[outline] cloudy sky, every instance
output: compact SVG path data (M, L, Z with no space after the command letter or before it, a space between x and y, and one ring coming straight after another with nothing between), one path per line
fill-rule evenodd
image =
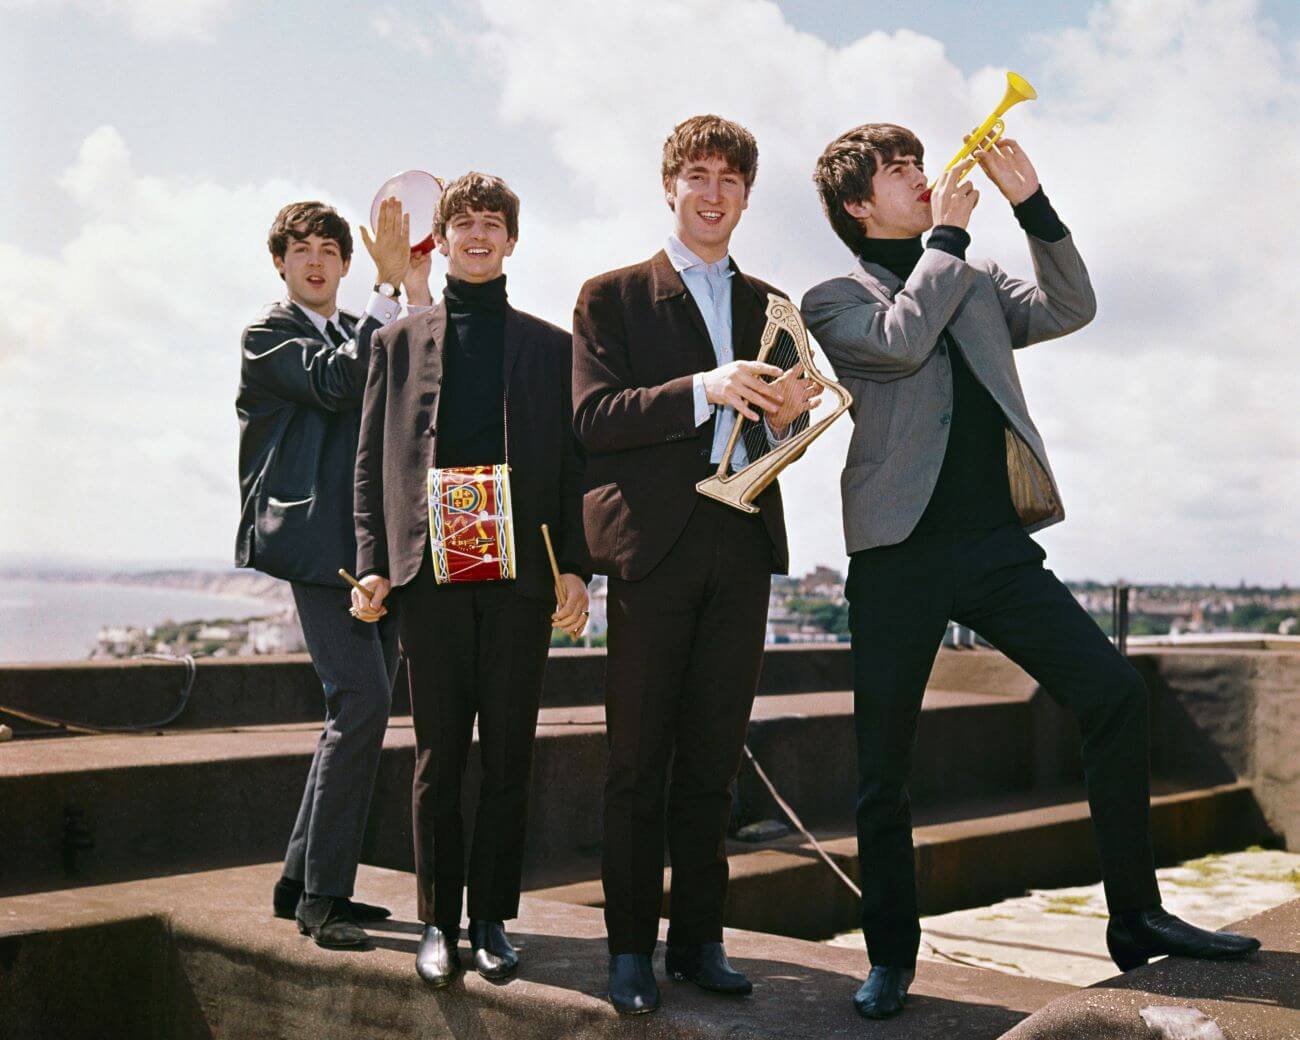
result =
M817 153L833 135L864 120L898 120L916 129L940 164L1001 96L1006 68L1024 73L1041 95L1008 117L1091 268L1101 310L1084 332L1019 354L1025 389L1062 485L1069 520L1041 536L1056 572L1068 578L1293 582L1300 578L1296 248L1300 175L1300 6L1281 0L1111 0L1099 3L875 3L666 0L255 3L251 0L0 0L0 413L2 420L0 554L115 562L228 560L237 516L235 392L240 328L281 289L263 245L269 220L285 200L324 197L358 220L384 177L413 166L451 177L471 167L503 174L523 197L521 242L508 268L514 304L567 326L577 288L588 275L649 256L670 228L657 179L659 145L675 121L712 110L747 124L760 141L760 172L750 208L732 243L738 264L796 295L851 263L823 220L808 178ZM847 419L784 477L796 569L844 564L837 490ZM991 188L972 220L973 250L1027 275L1028 251L1007 207ZM363 251L343 289L344 304L360 305L374 274Z

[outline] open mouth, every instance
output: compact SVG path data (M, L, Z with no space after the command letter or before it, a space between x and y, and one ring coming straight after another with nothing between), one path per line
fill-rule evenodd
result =
M697 212L699 217L708 224L715 225L719 223L723 218L723 212L715 210L702 210Z
M491 255L491 250L483 247L467 247L464 251L467 256L479 258L485 258Z
M325 285L325 280L322 276L314 275L309 275L306 279L307 284L316 287L321 287Z

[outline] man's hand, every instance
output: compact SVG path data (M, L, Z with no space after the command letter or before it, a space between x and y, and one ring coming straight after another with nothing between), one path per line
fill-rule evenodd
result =
M376 266L379 282L397 286L401 285L409 265L411 252L410 243L409 215L403 213L400 202L394 197L390 197L381 203L375 236L373 240L368 229L363 223L359 228L362 240Z
M370 592L369 599L359 590L354 587L351 592L352 605L349 612L357 619L369 623L376 622L388 613L387 609L383 604L391 589L391 584L388 579L376 574L372 574L360 579L360 583Z
M973 210L979 199L979 193L970 182L959 183L958 179L975 165L974 160L968 159L941 174L931 194L931 207L934 226L946 225L966 228Z
M432 253L412 252L402 285L406 293L408 304L414 306L429 306L433 303L429 284L432 262Z
M801 365L788 370L779 378L769 384L769 389L780 397L780 406L778 411L767 416L767 424L774 436L781 439L792 422L801 415L815 408L820 401L823 390L822 385L807 377Z
M978 163L1008 201L1014 206L1024 202L1039 189L1039 181L1035 169L1014 139L1002 138L986 151L979 154Z
M781 369L773 365L751 361L735 361L702 374L702 380L706 398L712 404L730 406L746 419L757 420L760 416L750 405L770 414L777 412L782 401L762 377L779 378L784 374Z
M564 599L557 603L557 608L552 617L552 627L564 630L575 639L581 637L589 619L588 611L589 599L587 587L580 575L569 573L561 574L561 583Z

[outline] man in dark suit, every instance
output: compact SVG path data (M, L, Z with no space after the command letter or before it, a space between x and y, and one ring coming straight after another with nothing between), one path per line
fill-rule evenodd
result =
M681 123L665 142L661 180L676 223L666 247L646 262L592 278L581 289L574 315L574 424L588 455L583 515L595 570L608 573L609 652L605 707L610 756L605 795L603 878L609 939L611 1000L621 1013L653 1012L660 999L652 968L662 894L666 780L669 757L674 758L666 824L673 871L667 973L721 993L748 994L751 983L728 964L723 948L721 915L728 873L723 842L763 648L771 574L786 572L788 556L780 493L775 482L756 499L761 514L752 517L701 496L694 485L717 468L736 417L767 421L748 428L733 461L737 467L765 453L816 400L810 380L756 361L769 285L741 273L728 255L729 239L746 206L757 167L757 144L745 128L715 116L699 116Z
M443 300L427 313L398 322L374 337L357 460L355 506L358 572L371 597L354 590L354 609L364 621L380 618L391 589L400 606L402 647L407 663L417 748L413 809L419 916L426 926L417 952L416 971L434 986L447 986L460 966L457 946L464 895L468 886L469 935L476 969L487 978L504 978L515 971L519 959L502 926L518 912L533 743L552 626L579 636L586 625L589 566L581 524L581 458L572 430L570 335L508 305L503 264L518 239L518 199L501 179L472 172L448 185L435 220L434 236L449 265ZM437 584L432 560L427 476L431 467L487 466L509 463L517 572L515 579ZM466 885L461 786L477 714L483 774ZM559 601L540 529L544 522L554 534L564 596Z
M1078 717L1082 738L1082 756L1109 908L1108 947L1121 971L1157 956L1242 957L1259 947L1254 939L1200 930L1162 911L1148 824L1147 692L1142 679L1050 570L1043 568L1045 553L1027 534L1065 517L1042 437L1030 417L1013 351L1071 333L1089 323L1097 308L1088 273L1070 234L1043 193L1033 166L1017 143L1006 138L979 161L1026 233L1036 282L1013 279L989 260L966 260L967 223L980 193L961 177L972 163L945 172L928 194L921 143L911 131L894 124L865 124L833 140L819 159L815 177L828 220L858 260L849 275L824 282L806 293L802 313L855 402L854 428L842 481L854 669L859 781L857 811L863 928L872 969L853 1000L864 1017L886 1018L903 1011L920 940L907 781L923 693L949 618L972 628L1027 671Z
M396 630L391 619L376 630L348 617L349 595L337 571L356 557L352 520L352 484L363 387L373 333L399 314L398 287L407 275L410 251L405 219L395 199L384 202L374 241L363 227L363 239L378 268L378 279L362 318L337 310L337 290L350 265L352 241L348 225L333 209L318 202L291 203L278 212L267 245L288 294L243 332L240 385L236 405L240 428L239 466L242 504L235 563L290 581L307 646L324 688L327 714L272 903L276 916L298 919L300 929L325 947L355 946L368 940L356 921L389 916L385 909L351 901L363 833L389 711L391 685L396 666Z

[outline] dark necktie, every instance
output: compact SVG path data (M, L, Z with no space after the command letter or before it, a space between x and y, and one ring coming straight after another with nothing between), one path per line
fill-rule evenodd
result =
M327 335L332 343L336 347L341 347L347 342L347 338L331 320L326 326Z

